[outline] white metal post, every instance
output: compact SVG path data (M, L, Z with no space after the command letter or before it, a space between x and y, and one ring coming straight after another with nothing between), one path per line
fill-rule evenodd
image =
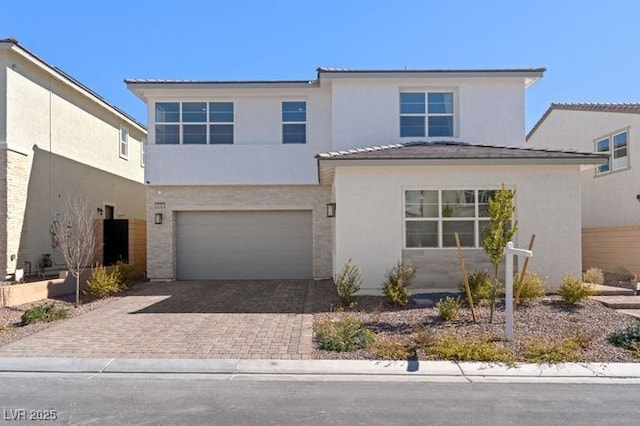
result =
M507 243L506 254L506 264L505 295L506 333L507 341L512 341L513 337L513 261L514 255L527 257L531 257L533 255L532 251L523 249L515 249L511 241Z

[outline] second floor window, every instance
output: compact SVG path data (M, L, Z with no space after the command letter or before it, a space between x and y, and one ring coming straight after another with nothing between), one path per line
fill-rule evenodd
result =
M607 163L598 167L597 170L598 175L609 173L614 171L628 168L629 164L628 155L628 131L617 132L596 140L595 144L596 152L609 155L609 158Z
M282 103L282 140L283 144L306 144L306 102L302 101L294 101L296 102L286 101Z
M454 96L452 92L402 92L400 95L400 137L454 137Z
M127 159L128 157L128 145L129 133L127 128L125 127L120 127L119 146L119 154L121 158Z
M155 144L233 144L234 111L233 102L160 102L155 104Z

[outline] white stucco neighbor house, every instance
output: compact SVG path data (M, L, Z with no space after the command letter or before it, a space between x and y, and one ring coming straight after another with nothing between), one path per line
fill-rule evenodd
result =
M45 254L49 254L50 263L42 263L51 269L65 269L64 260L60 252L52 245L51 223L66 196L86 199L96 219L101 219L96 225L99 243L106 242L102 234L102 219L128 219L131 226L129 238L135 240L136 234L146 235L146 208L144 183L143 142L146 138L146 128L67 74L40 58L13 39L0 40L0 275L0 282L8 275L10 279L17 269L37 273ZM146 239L138 240L135 256L129 256L130 263L145 264ZM102 262L100 251L96 260ZM104 245L106 251L112 246Z
M622 266L632 272L640 272L640 167L640 153L635 149L640 133L640 103L553 103L527 135L527 146L534 148L547 148L601 153L608 158L607 162L595 168L582 171L582 235L583 269L595 266L611 272Z
M149 139L145 175L147 185L149 278L153 280L292 278L331 278L349 258L364 271L363 293L378 294L385 273L399 260L410 262L417 268L415 289L454 288L461 278L452 234L459 231L469 269L486 267L489 261L480 246L480 230L487 220L487 199L503 184L516 190L517 216L520 226L515 245L527 244L531 233L538 235L533 267L556 284L565 272L580 272L580 167L602 163L601 155L525 149L524 93L542 76L545 69L459 70L354 70L319 68L313 81L223 81L125 80L130 90L148 104Z

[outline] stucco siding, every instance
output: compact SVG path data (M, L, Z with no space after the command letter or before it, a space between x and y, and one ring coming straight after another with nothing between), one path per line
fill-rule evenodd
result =
M578 274L581 269L580 181L579 166L490 166L372 167L337 167L334 182L335 199L337 204L334 274L348 258L363 269L363 293L378 293L386 271L398 260L409 256L404 248L403 223L403 191L408 188L439 189L482 189L499 187L502 183L516 190L516 217L519 223L519 231L514 239L515 246L520 247L527 245L531 234L537 234L534 256L530 263L532 269L547 277L549 286L557 288L566 272ZM416 282L416 288L433 286L424 278L425 282ZM458 283L457 279L442 287L453 287ZM452 249L440 249L451 253L450 258L456 251ZM449 276L455 276L456 267ZM425 252L421 249L415 256Z
M148 275L151 280L170 280L176 277L175 237L176 233L175 213L182 211L217 211L312 210L313 256L313 276L318 279L330 277L332 272L331 261L331 219L326 217L326 205L330 198L330 187L318 186L248 186L240 187L218 186L147 186L147 194L148 228L147 226ZM154 213L163 213L163 223L158 225L154 223Z

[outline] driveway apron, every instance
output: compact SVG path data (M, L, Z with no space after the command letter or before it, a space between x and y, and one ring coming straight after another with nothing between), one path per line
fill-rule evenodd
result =
M335 291L330 281L296 280L241 281L192 281L140 284L127 296L81 316L60 323L0 348L0 357L23 356L40 357L200 358L311 359L313 312L330 308L335 301Z

